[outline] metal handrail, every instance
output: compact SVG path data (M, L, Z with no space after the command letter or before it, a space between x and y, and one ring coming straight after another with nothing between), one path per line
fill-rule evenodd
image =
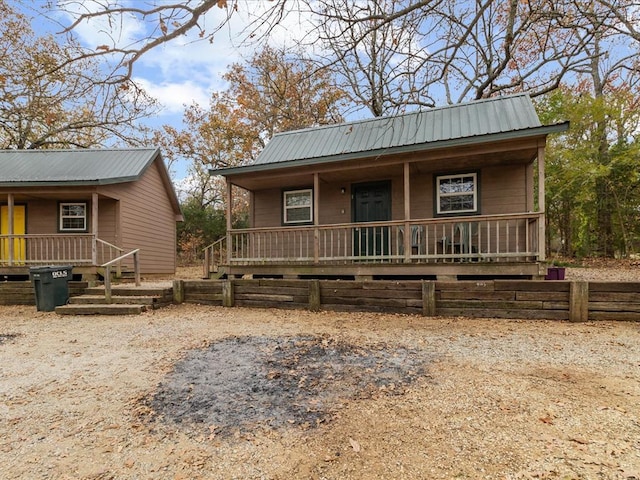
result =
M107 303L111 303L112 298L111 293L111 266L116 263L117 263L130 256L133 256L134 267L135 283L136 286L141 286L138 254L141 249L135 249L120 256L100 266L105 269L104 286L105 284L105 298Z

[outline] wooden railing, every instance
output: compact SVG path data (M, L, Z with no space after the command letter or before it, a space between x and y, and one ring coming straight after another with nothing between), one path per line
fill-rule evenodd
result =
M100 265L113 259L123 253L123 249L97 238L91 234L52 234L42 235L25 234L21 235L0 235L0 266L27 266L57 264L70 264L75 266Z
M286 264L401 263L471 261L514 261L523 262L544 260L544 246L540 240L540 224L543 220L543 215L539 213L477 216L399 221L310 226L249 229L234 230L228 233L226 241L220 241L208 247L208 264L252 265Z
M219 266L226 263L227 257L227 237L223 237L204 248L203 278L209 278L211 273L217 273Z
M105 269L104 281L105 293L105 298L107 303L111 303L112 298L111 281L111 269L114 265L118 265L126 259L131 257L133 261L135 280L135 285L140 287L141 281L139 266L139 249L135 249L120 256L100 266Z

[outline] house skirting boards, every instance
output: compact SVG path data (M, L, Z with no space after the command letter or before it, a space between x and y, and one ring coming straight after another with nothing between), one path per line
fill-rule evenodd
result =
M427 316L455 316L524 319L567 320L571 321L608 320L640 321L640 283L494 280L472 281L401 281L393 280L355 281L331 280L230 279L226 280L178 280L174 282L174 301L225 306L345 311L364 311L415 314Z

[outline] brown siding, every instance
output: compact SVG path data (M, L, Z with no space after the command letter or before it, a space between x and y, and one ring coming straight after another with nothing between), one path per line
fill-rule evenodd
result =
M520 164L506 166L486 167L479 172L480 184L480 213L488 215L495 214L522 213L527 211L527 165ZM321 182L320 191L320 216L319 221L320 225L348 223L352 221L351 210L351 184L360 183L360 179L354 179L350 182L330 183ZM255 214L254 228L282 226L282 189L268 189L254 192L254 202L253 207ZM434 218L434 174L413 174L411 178L411 219ZM392 220L404 220L404 183L401 175L377 180L390 180L392 185ZM308 185L291 186L291 189L309 188ZM345 194L340 192L344 186Z
M253 225L255 228L266 227L272 227L281 226L282 222L281 203L281 190L277 189L271 189L269 190L257 191L254 195L254 205L253 205L255 224Z
M481 173L480 184L481 213L487 215L515 213L527 212L527 207L526 196L527 192L526 171L526 165L513 165L509 166L491 167L483 169Z
M121 241L120 246L126 249L141 248L140 259L142 272L147 274L168 273L174 273L176 264L176 227L175 214L162 181L158 165L154 162L147 170L139 181L101 187L99 192L119 199Z
M119 240L116 235L116 219L117 201L110 199L99 199L98 206L98 238L107 242L117 245Z

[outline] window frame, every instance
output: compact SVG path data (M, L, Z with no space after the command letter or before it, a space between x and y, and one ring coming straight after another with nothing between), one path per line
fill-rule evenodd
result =
M299 188L297 189L288 189L282 191L282 222L284 226L295 225L309 225L314 223L314 197L313 188ZM290 209L297 208L303 208L299 206L291 207L287 207L287 196L293 194L299 194L302 193L309 193L309 218L302 220L288 220L287 214Z
M459 216L480 214L479 201L480 190L479 185L479 172L473 171L474 172L439 174L434 176L434 214L439 217L448 216ZM466 177L473 177L473 192L455 192L448 194L441 194L440 187L442 180L447 180ZM441 211L441 198L461 196L471 194L473 197L473 209L445 211Z
M58 202L58 231L61 233L76 233L80 232L85 233L88 231L88 203L76 201L77 202ZM84 216L79 216L63 215L63 208L66 206L82 206L84 210ZM77 219L82 218L84 222L84 228L73 228L65 227L63 223L65 219Z

